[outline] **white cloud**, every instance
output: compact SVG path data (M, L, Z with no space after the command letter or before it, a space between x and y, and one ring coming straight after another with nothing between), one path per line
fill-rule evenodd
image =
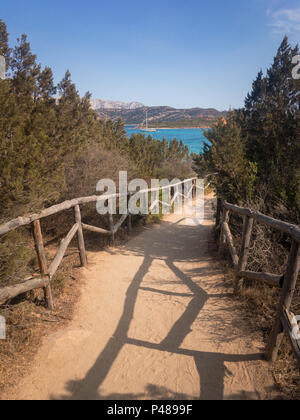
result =
M300 34L300 7L295 9L284 9L272 12L268 9L267 14L270 18L271 16L272 21L271 25L276 33L295 34Z

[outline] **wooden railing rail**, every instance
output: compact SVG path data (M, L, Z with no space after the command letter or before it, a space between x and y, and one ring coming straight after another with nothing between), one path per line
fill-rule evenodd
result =
M216 231L219 232L219 254L223 253L226 243L229 249L232 260L235 270L235 289L237 292L243 278L260 281L274 287L282 288L281 297L272 331L266 351L266 359L274 361L277 359L278 352L284 332L290 340L296 358L300 367L300 341L293 337L290 321L288 315L291 305L300 268L300 230L299 226L284 222L250 209L237 206L222 200L218 199L217 205L216 226ZM253 224L254 220L260 223L290 235L292 239L292 244L285 273L281 275L262 272L246 271ZM229 220L230 212L240 215L243 219L243 226L242 241L239 256L237 253L229 225Z
M255 220L263 224L271 227L275 229L286 233L290 235L294 239L298 242L300 242L300 228L297 226L265 215L257 211L252 210L247 208L240 207L223 201L223 207L229 210L242 216L246 216Z
M18 228L24 226L31 224L33 221L42 219L43 218L54 215L63 211L71 209L77 205L86 204L99 201L105 201L112 198L118 198L126 196L129 196L133 193L127 192L129 193L123 193L109 194L111 195L104 194L100 196L96 195L69 200L59 204L55 205L43 210L39 213L30 215L30 216L19 217L1 225L0 226L0 236ZM175 187L178 185L186 183L192 181L194 181L198 178L194 177L175 184L169 185L162 187L147 189L138 192L143 193L153 192Z
M128 233L132 231L132 217L130 213L121 216L119 220L114 224L114 216L108 213L109 230L94 226L82 223L81 216L80 205L101 201L106 201L113 198L117 199L126 196L128 201L133 193L128 191L128 193L106 194L89 196L66 201L43 210L39 213L28 215L30 216L19 217L0 225L0 236L6 234L11 231L24 226L31 225L40 268L40 276L37 278L31 278L19 284L5 287L0 289L0 306L19 295L34 289L43 288L48 308L52 310L54 306L53 301L51 287L51 281L63 260L67 249L77 233L78 247L82 267L87 265L87 258L84 240L84 230L89 231L103 235L111 236L112 242L114 243L115 236L118 231L127 218ZM40 223L41 218L42 219L72 208L74 209L74 215L75 223L67 235L61 242L58 251L48 268L45 254L44 245ZM192 183L192 189L195 188L197 178L195 177L180 182L156 188L142 190L138 193L146 194L153 192L158 192L167 189L171 189L188 182Z

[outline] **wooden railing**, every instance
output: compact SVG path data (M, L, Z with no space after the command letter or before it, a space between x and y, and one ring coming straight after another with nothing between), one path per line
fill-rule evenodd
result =
M216 229L219 234L219 253L222 253L227 243L235 269L235 289L237 290L243 278L265 282L271 286L281 288L281 297L270 339L266 351L267 360L276 360L284 331L290 340L293 350L300 366L300 341L295 338L292 332L294 319L290 309L300 267L300 227L278 220L255 211L228 203L218 198L217 202ZM48 308L52 310L54 308L51 287L51 281L62 261L66 251L72 240L77 233L78 248L82 267L88 265L83 230L110 236L114 242L115 235L126 219L129 233L132 228L131 221L132 217L130 213L121 216L118 222L114 224L113 215L108 214L110 230L108 230L82 223L80 206L100 200L106 201L110 198L119 198L125 195L128 201L132 193L120 194L84 197L64 202L29 216L19 217L0 226L0 236L20 227L31 225L40 269L40 275L15 285L5 287L0 289L0 306L18 295L43 287ZM281 275L269 273L246 271L253 224L253 220L291 235L292 241L287 267L285 273ZM40 220L72 208L74 209L74 225L62 241L51 264L48 267L46 258ZM237 252L229 226L229 217L230 211L243 217L243 231L240 252ZM163 187L139 191L144 194L169 188L171 189L181 184L192 181L191 191L196 187L196 177L181 182ZM178 195L185 197L177 191L169 204L171 207ZM158 199L154 204L161 203L166 205Z
M109 230L89 225L82 223L80 206L89 203L108 200L114 198L127 197L127 201L133 193L128 192L123 194L97 195L70 200L43 210L39 213L17 218L6 223L0 226L0 236L23 226L31 225L40 269L40 275L36 278L29 279L19 284L5 287L0 289L0 306L19 295L38 288L43 288L47 305L49 309L53 310L54 306L51 288L51 281L63 260L65 253L73 238L77 235L78 248L80 257L81 265L86 266L88 262L86 252L83 231L85 230L104 235L110 236L113 243L117 232L127 218L128 233L132 231L132 215L129 213L121 216L115 225L113 215L108 214ZM58 250L53 260L49 266L47 264L40 221L42 219L72 208L74 209L74 219L75 223L64 239L61 242ZM167 189L173 189L178 186L190 182L192 191L195 187L197 178L192 178L184 181L172 184L166 186L139 191L140 194L144 193L157 192ZM158 199L154 204L161 203L165 205L167 204L171 207L177 196L183 196L178 190L174 195L170 203L163 203Z
M219 253L222 254L225 246L227 244L235 269L235 289L237 291L243 278L264 282L271 286L281 288L282 290L274 324L266 351L266 359L274 362L277 358L284 332L290 341L293 350L300 367L300 340L295 338L293 331L293 321L295 317L290 311L292 301L295 290L300 267L300 229L298 226L275 219L253 210L237 206L218 199L217 204L216 229L219 234ZM254 220L262 224L288 234L292 237L292 242L287 265L285 272L281 275L262 272L254 272L246 270L253 225ZM237 252L229 226L229 217L231 212L243 217L243 227L242 240L239 255Z

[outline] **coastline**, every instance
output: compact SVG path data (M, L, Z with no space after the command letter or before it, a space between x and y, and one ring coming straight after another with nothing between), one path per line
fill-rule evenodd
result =
M179 130L184 129L182 130L186 129L188 130L189 129L208 129L212 127L201 127L197 126L199 127L158 127L160 128L155 127L151 127L151 128L155 128L157 130L168 130L177 129Z
M149 128L157 130L180 130L199 129L203 129L201 130L212 128L210 127L201 127L197 126L199 127L149 127ZM142 128L136 127L135 128L135 129L142 130ZM130 126L129 124L128 126Z

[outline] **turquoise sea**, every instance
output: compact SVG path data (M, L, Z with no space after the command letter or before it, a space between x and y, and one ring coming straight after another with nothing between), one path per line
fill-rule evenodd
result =
M163 140L164 136L169 142L176 137L178 141L182 140L184 144L188 146L190 151L198 154L203 151L203 146L204 142L209 143L204 134L203 130L199 128L193 129L157 129L156 132L152 132L146 133L141 130L134 128L134 126L126 126L125 129L129 138L133 133L142 133L146 135L150 135L154 138L159 140Z

